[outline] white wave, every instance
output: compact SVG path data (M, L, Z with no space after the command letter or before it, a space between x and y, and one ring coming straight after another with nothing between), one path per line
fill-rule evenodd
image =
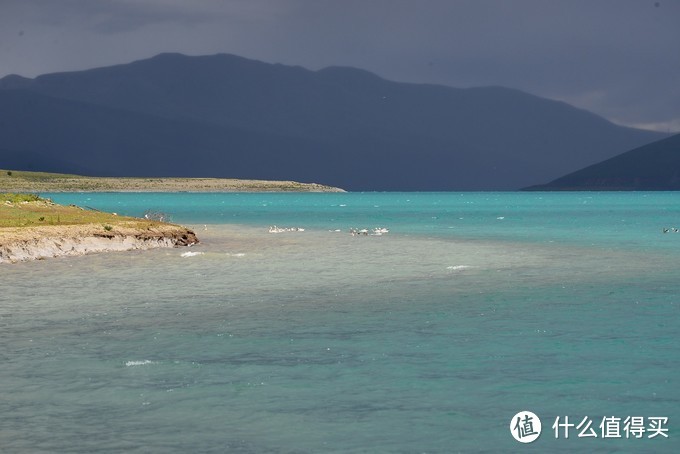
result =
M124 364L128 367L145 365L154 364L156 364L156 362L148 360L144 360L142 361L128 361Z
M243 257L247 254L243 253L231 253L228 255L232 256L237 257Z
M181 254L181 257L192 257L205 254L203 253L205 252L193 252L189 251L191 252L185 252Z
M456 271L460 270L464 270L468 269L475 268L474 266L466 265L456 265L454 266L449 266L445 269L450 270Z

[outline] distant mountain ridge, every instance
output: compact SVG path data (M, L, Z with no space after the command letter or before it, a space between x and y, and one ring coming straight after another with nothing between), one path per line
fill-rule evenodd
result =
M300 67L266 63L226 54L192 57L176 54L161 54L155 57L126 64L82 71L48 74L29 79L14 75L0 79L0 166L5 167L107 176L188 176L291 180L322 183L354 190L508 190L539 183L667 136L663 134L618 126L596 115L559 102L500 87L461 89L435 85L392 82L359 68L333 67L312 71Z
M657 190L680 191L680 133L671 137L651 143L561 177L547 184L530 187L526 190L604 190L653 191Z

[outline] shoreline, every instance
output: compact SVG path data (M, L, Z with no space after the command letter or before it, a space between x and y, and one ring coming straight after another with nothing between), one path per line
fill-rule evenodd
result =
M133 222L114 225L110 231L102 229L101 225L93 224L0 228L0 264L69 256L80 256L95 253L154 249L158 248L190 246L199 242L194 232L187 228L172 224L150 224L144 227Z
M317 183L303 183L291 181L241 179L224 178L180 177L91 177L87 176L25 171L0 170L0 192L22 192L39 193L74 192L345 192L343 189Z
M78 256L93 253L152 249L166 247L190 246L199 242L194 232L187 228L153 219L141 219L93 210L88 210L74 205L63 206L31 194L19 194L7 193L0 195L0 264L67 256Z

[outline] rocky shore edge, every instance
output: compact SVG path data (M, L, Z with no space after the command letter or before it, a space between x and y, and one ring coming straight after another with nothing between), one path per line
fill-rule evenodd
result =
M157 248L191 246L199 242L194 232L184 227L172 224L161 224L141 226L137 223L131 222L116 225L107 230L96 224L48 226L13 228L4 228L0 240L0 264L67 256L78 256L93 253L153 249Z

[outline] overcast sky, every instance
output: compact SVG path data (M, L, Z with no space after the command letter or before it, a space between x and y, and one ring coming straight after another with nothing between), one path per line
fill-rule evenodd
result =
M231 53L268 62L300 65L313 70L336 64L363 68L391 80L442 84L458 87L503 85L586 108L617 123L680 133L680 0L0 0L0 76L14 73L29 77L51 72L84 69L147 58L161 52L180 52L192 55Z

